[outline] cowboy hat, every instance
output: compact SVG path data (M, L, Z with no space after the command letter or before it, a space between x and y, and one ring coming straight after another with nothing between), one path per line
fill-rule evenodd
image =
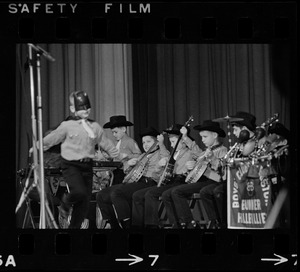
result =
M274 134L273 133L278 135L281 136L287 140L289 140L290 132L282 123L277 122L275 123L270 125L269 130L268 128L268 133L270 134Z
M253 115L249 113L240 111L241 112L237 112L236 115L230 117L235 118L240 118L244 120L239 121L235 121L231 122L231 125L238 124L236 125L245 126L250 130L253 131L256 127L256 117Z
M221 136L223 139L226 135L223 129L221 128L219 123L211 120L205 120L202 125L200 125L194 126L194 129L200 131L198 132L202 131L207 130L207 131L216 132L220 138Z
M126 116L120 115L116 115L118 116L111 116L110 118L110 122L104 124L103 128L110 128L112 129L116 127L130 126L134 126L132 125L134 124L126 120Z
M140 136L141 138L145 136L149 136L156 137L160 134L157 130L150 126L145 128L141 131Z

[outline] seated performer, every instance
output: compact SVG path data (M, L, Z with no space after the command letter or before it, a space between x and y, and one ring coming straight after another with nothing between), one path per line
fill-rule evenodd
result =
M87 93L80 91L72 92L73 102L70 106L71 111L75 114L75 120L64 121L54 130L44 137L43 141L44 147L44 151L55 145L61 143L61 165L63 177L69 188L69 192L63 200L60 207L61 213L67 217L72 207L73 210L69 228L80 228L83 221L87 216L89 208L89 204L92 192L93 166L93 159L95 155L95 145L98 144L109 153L112 158L118 158L119 153L113 144L104 134L103 128L97 122L88 121L91 109L90 102Z
M288 189L290 186L289 179L290 181L291 159L288 153L288 145L290 138L290 132L282 123L276 123L271 125L268 130L269 134L266 141L270 141L271 142L266 152L272 152L273 156L271 163L271 170L268 177L271 181L272 200L272 204L274 204L280 192L284 189ZM276 223L276 227L290 227L290 202L289 195L287 195L287 199L285 200L281 209L278 215Z
M163 184L159 187L156 186L136 191L133 195L132 214L132 225L135 227L143 227L144 223L146 228L159 228L159 220L158 211L160 202L159 198L165 191L169 190L175 186L182 184L184 184L185 179L185 175L187 171L186 164L187 161L192 159L193 154L197 154L201 151L196 143L192 140L188 141L188 134L189 130L181 125L175 124L170 128L163 131L168 133L169 140L173 149L176 145L182 130L182 134L187 143L181 138L179 142L173 157L175 160L174 169L171 174L172 176L168 184ZM167 158L161 160L160 167L166 167L167 162ZM169 218L170 224L175 224L176 222L173 218ZM160 148L164 149L166 148L163 144ZM161 183L165 183L163 179ZM163 137L162 135L157 137ZM161 178L163 178L163 174Z
M227 184L226 179L220 181L220 183L214 183L210 185L204 187L200 192L200 196L202 200L203 205L207 213L208 218L209 222L207 226L208 229L213 229L226 228L227 224L227 203L226 198ZM235 116L230 116L233 118L239 118L243 120L231 122L233 129L233 133L236 137L238 143L240 143L239 147L234 152L234 157L238 157L245 156L242 154L249 154L253 151L254 147L253 140L255 135L254 131L256 127L255 123L256 119L252 114L245 112L237 112Z
M117 184L100 191L97 195L97 203L101 211L104 220L111 225L111 228L117 228L117 222L121 228L129 228L131 225L131 217L132 195L135 191L156 185L162 172L162 169L158 167L158 162L163 158L169 156L169 153L166 149L162 148L163 144L163 137L158 137L159 135L158 131L151 127L146 127L140 134L145 152L137 158L132 158L124 163L124 169L127 174L124 179L122 184Z
M239 121L235 121L231 122L232 130L233 128L233 133L241 144L237 150L236 155L235 153L234 157L248 156L254 150L255 146L255 137L256 121L256 117L253 115L249 113L240 111L240 112L235 113L237 114L231 117L234 118L239 118L244 120Z
M290 172L290 163L288 153L288 143L290 135L289 131L283 124L279 123L275 123L269 127L268 132L268 137L266 138L265 149L265 154L269 154L272 155L271 161L271 165L269 167L261 168L261 175L270 177L272 181L272 193L273 203L275 199L282 186L286 185L286 181L289 177L288 176ZM267 167L270 164L266 163Z
M211 184L220 182L222 175L219 171L220 169L220 160L227 152L227 148L221 143L220 138L224 138L226 136L224 130L220 128L219 123L209 120L205 120L202 125L197 125L193 129L198 130L204 144L207 148L206 150L198 155L197 161L191 161L187 162L187 168L191 170L186 179L187 184L177 186L172 189L169 194L163 194L162 199L165 206L167 214L169 218L178 218L179 222L178 223L179 227L183 229L190 228L197 228L198 226L194 219L187 200L192 196L193 193L197 193L204 187ZM204 171L201 174L200 170ZM189 140L183 139L187 142Z
M117 141L116 148L120 151L120 155L124 164L125 159L126 160L139 157L141 155L141 151L137 144L135 140L128 136L127 131L127 126L133 126L133 123L126 120L126 116L120 115L115 116L111 116L108 123L104 124L103 128L110 128L114 137ZM115 169L113 172L114 175L113 184L120 184L125 176L123 169Z

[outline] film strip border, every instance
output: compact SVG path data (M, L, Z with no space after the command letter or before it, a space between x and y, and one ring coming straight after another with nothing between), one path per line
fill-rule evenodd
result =
M48 3L23 2L19 3L0 3L0 29L3 39L16 42L26 42L36 40L43 42L91 42L95 43L102 42L130 43L143 42L180 42L205 43L217 42L244 43L251 42L260 43L292 40L296 40L296 2L254 3L238 3L210 2L206 3L184 2L179 3L115 2L98 2Z
M23 43L35 41L54 43L80 42L99 43L111 42L134 43L146 42L179 43L251 43L296 42L296 2L254 3L151 3L149 9L146 3L116 3L112 2L92 3L79 1L70 3L0 2L0 40L9 43ZM14 221L11 217L0 230L0 269L28 268L35 269L85 269L102 270L111 269L115 270L126 269L204 269L217 270L234 268L239 270L270 269L297 270L297 243L294 234L295 230L265 230L261 231L237 230L220 230L215 232L203 231L183 231L121 232L80 230L76 231L54 230L16 230ZM7 212L2 214L4 218Z
M297 252L293 252L289 234L271 231L262 232L245 231L238 233L230 231L215 232L211 231L196 233L192 230L188 231L176 232L171 230L167 232L153 231L136 233L115 231L103 232L69 232L65 231L55 232L46 230L35 232L27 231L20 232L14 239L10 239L10 245L19 249L11 255L2 255L2 262L3 266L9 263L8 267L13 268L13 262L23 269L37 269L43 267L52 270L70 269L97 270L111 269L116 270L132 268L133 269L179 269L184 268L185 270L204 269L220 270L235 269L241 270L272 269L276 266L286 271L297 269Z

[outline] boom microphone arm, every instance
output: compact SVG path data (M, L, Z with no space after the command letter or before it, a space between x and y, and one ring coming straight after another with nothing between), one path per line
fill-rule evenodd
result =
M41 55L42 55L47 59L50 61L54 62L55 60L50 54L50 53L46 51L42 48L40 46L29 43L28 42L28 46L29 46L33 49L38 53Z

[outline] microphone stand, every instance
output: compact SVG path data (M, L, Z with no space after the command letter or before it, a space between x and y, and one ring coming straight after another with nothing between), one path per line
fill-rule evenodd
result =
M41 87L40 64L40 54L44 55L48 60L55 60L50 56L51 55L41 48L32 44L28 44L29 56L30 82L31 95L32 123L32 139L33 143L34 179L34 184L38 184L36 180L39 180L39 186L37 186L38 190L40 194L40 217L39 228L44 229L46 228L46 219L45 206L47 206L48 215L52 220L53 216L48 206L45 194L45 188L44 165L43 142L42 117L42 110ZM37 79L37 100L38 122L38 128L39 150L39 157L37 150L37 132L35 112L35 102L34 81L33 70L32 49L36 50L36 57ZM48 59L51 57L53 59Z

